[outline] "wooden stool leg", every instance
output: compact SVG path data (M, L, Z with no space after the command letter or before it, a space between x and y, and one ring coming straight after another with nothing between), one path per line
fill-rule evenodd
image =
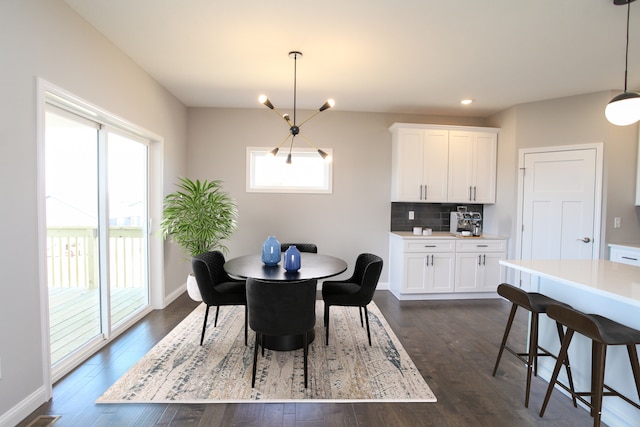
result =
M564 337L555 367L551 378L547 390L539 416L543 417L548 402L553 390L556 383L559 372L567 356L568 352L568 348L574 333L574 330L568 329Z
M498 354L494 369L492 375L495 376L506 344L512 325L516 312L518 306L516 304L512 304L512 306L508 320Z
M593 341L592 342L592 377L591 381L592 385L591 395L592 415L594 418L594 427L599 427L601 422L602 403L604 387L604 379L607 345Z
M537 341L538 333L538 323L539 317L538 313L531 312L531 325L529 335L529 345L527 363L526 392L525 390L525 407L528 407L529 399L530 395L531 379L533 371L536 371L537 376L537 362L538 340Z
M576 399L574 383L570 366L569 358L568 353L564 363L567 374L569 385L570 391L571 389L572 395L573 404L577 409L577 399ZM556 321L557 330L560 343L562 343L564 336L564 331L562 325Z
M627 348L634 377L639 399L640 397L640 364L637 351L636 346L632 344L627 346Z

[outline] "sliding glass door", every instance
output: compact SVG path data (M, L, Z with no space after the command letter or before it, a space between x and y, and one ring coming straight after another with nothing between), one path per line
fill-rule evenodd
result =
M141 139L48 104L45 117L45 173L47 248L47 274L49 297L50 342L53 377L84 358L130 318L149 305L148 254L148 144Z

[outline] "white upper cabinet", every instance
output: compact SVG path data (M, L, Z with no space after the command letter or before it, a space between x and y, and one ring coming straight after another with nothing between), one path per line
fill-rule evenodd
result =
M397 123L388 128L392 134L392 170L391 201L441 203L445 202L466 203L495 203L495 195L497 136L498 128L470 128L458 126L426 125Z
M393 136L392 163L392 201L425 202L447 202L448 152L448 134L447 130L411 128L398 128L392 131Z
M448 201L484 204L489 203L495 203L497 143L497 134L490 132L462 131L450 131L449 136L449 161L448 184Z

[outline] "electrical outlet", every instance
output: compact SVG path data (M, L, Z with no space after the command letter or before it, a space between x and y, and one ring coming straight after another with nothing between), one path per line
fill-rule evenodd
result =
M614 228L621 228L621 217L615 217L614 220Z
M414 211L409 211L408 214L408 219L410 220L414 220Z

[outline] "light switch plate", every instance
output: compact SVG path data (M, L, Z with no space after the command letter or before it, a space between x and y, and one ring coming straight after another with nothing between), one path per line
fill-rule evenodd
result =
M410 220L414 220L414 211L409 211L408 215L408 219Z

